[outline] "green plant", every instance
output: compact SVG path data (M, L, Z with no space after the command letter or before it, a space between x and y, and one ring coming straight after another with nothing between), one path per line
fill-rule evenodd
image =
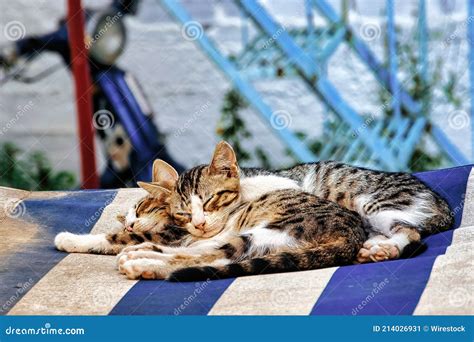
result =
M223 105L221 109L221 116L215 132L223 139L230 143L233 147L239 162L244 162L249 161L252 157L252 155L258 160L261 167L267 168L271 168L271 162L261 146L257 146L253 152L245 150L241 142L252 138L252 134L247 128L244 121L240 115L240 111L248 107L248 104L235 89L232 89L225 94Z
M74 188L76 183L75 176L70 172L64 171L54 172L49 161L42 152L35 151L25 155L23 151L12 143L4 143L0 148L0 185L10 187L27 190L43 191L48 190L64 190Z
M401 74L410 75L402 84L412 98L423 104L422 115L429 117L431 113L432 107L434 101L450 104L455 108L461 107L461 100L457 94L456 90L458 85L459 76L451 71L447 76L447 80L443 79L442 71L447 66L446 61L439 57L433 62L426 80L420 71L421 57L418 52L418 42L416 38L416 33L414 31L412 39L397 43L398 59L398 64ZM409 161L409 169L413 172L439 168L445 163L446 159L441 151L428 151L426 139L422 139L419 144L415 149ZM381 104L386 103L391 100L386 91L382 90L379 93L379 101ZM389 117L393 114L390 106L384 106L385 111L384 116ZM430 36L437 37L440 41L442 37L441 32L432 32ZM388 47L385 43L386 61L385 66L388 66ZM402 110L402 114L408 117L412 116L407 112ZM435 99L435 93L438 93L439 98ZM427 126L427 132L429 132L430 126Z

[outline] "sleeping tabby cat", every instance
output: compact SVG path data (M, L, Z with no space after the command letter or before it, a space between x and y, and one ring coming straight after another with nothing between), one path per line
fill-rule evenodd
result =
M120 270L133 280L140 277L150 279L190 280L222 278L232 276L312 269L352 263L365 238L362 221L359 215L334 203L304 192L292 183L277 182L263 194L253 190L253 182L240 182L238 165L230 145L221 145L217 148L210 165L196 167L178 177L175 171L161 160L155 163L154 182L139 184L150 193L125 219L127 224L143 232L132 232L124 231L116 234L76 235L62 232L55 240L58 249L77 252L117 253L128 245L118 257ZM207 225L204 230L195 220L191 224L191 215L181 211L181 205L186 202L193 206L196 198L207 198L203 205L206 209ZM202 176L196 184L183 193L177 192L193 182L193 177L202 171ZM145 240L152 241L133 246L128 246ZM152 227L146 223L157 225Z
M356 211L362 216L365 227L370 237L364 244L358 255L358 262L366 262L397 258L408 245L420 242L420 234L428 234L447 229L452 225L453 219L448 206L445 201L414 177L404 173L389 173L358 168L336 162L329 161L297 165L289 169L276 171L244 168L240 170L240 175L250 192L257 196L274 189L276 183L278 188L300 188L345 207ZM206 226L208 214L198 201L194 201L194 218L190 207L187 212L175 213L178 219L191 215L192 223L196 224L197 229L187 223L191 234L181 227L176 225L167 210L162 198L163 194L156 194L156 196L150 195L129 211L125 225L139 232L131 234L123 232L116 235L91 237L86 235L77 236L69 233L61 233L55 241L59 249L74 252L98 252L115 254L128 245L151 240L163 244L180 245L193 234L201 235L199 227ZM154 170L154 182L159 182L160 175L165 180L163 186L171 189L178 176L170 166L163 162L157 161ZM199 181L201 175L196 167L192 180L188 185ZM226 143L221 143L215 150L232 150ZM149 233L158 231L159 235L151 234L143 235L140 230L148 230ZM159 207L157 213L153 206ZM168 238L161 240L164 234Z
M180 175L174 185L168 188L152 183L141 183L142 187L156 197L168 198L169 213L179 227L184 227L190 233L182 247L171 247L148 243L126 248L119 256L119 270L129 278L164 279L183 281L217 279L234 276L314 269L352 263L366 238L361 218L356 212L345 209L333 202L322 199L303 191L293 182L275 181L271 175L264 180L268 183L265 188L255 188L255 179L249 178L240 179L240 172L234 152L227 143L218 144L210 164L196 167Z
M450 228L454 222L448 205L443 199L412 175L405 173L390 173L355 167L332 161L303 164L284 170L271 171L252 168L243 168L239 170L244 194L255 197L276 189L298 188L324 199L334 202L345 208L358 212L362 218L369 238L358 253L357 262L379 261L398 258L403 255L408 256L421 245L421 236L439 232ZM212 212L205 207L204 203L195 196L190 199L182 197L185 192L192 193L194 188L203 182L202 178L205 174L200 166L190 171L188 179L180 183L177 189L183 200L180 211L174 213L176 218L181 224L185 223L188 230L193 235L206 237L213 216ZM216 147L216 154L228 154L231 158L233 154L232 148L227 143L223 142Z

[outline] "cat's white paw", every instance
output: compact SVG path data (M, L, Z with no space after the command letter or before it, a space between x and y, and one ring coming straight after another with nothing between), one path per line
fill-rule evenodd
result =
M54 240L55 245L58 250L67 252L72 253L83 253L94 252L99 253L102 251L106 250L109 245L108 241L106 239L104 234L87 234L83 235L66 232L62 232L57 235Z
M118 255L116 260L117 262L117 267L120 273L124 274L125 272L123 266L126 262L130 260L143 259L149 259L160 260L166 263L166 262L173 256L147 250L140 250L134 251L123 252Z
M130 279L134 280L139 278L146 279L165 279L168 274L166 270L166 265L163 261L152 259L138 259L134 260L128 260L121 266L124 274Z
M121 253L117 255L116 260L117 267L118 271L122 274L125 274L125 272L123 268L124 263L129 260L128 259L127 253Z
M360 250L357 256L357 262L361 263L374 262L396 259L400 257L400 251L397 246L389 241L382 241L373 243L370 240L365 242L363 246Z
M62 232L55 236L54 243L57 249L61 251L70 252L80 252L80 239L79 235L67 232Z

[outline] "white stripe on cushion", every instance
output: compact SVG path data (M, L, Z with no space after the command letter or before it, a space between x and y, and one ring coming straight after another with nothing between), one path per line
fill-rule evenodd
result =
M463 204L455 208L451 208L453 213L453 214L462 209L462 216L461 227L468 226L474 226L474 169L471 169L467 184L466 190L465 197Z
M107 315L121 298L135 285L136 281L128 280L116 270L115 257L98 255L82 254L70 254L63 259L40 280L10 311L9 315L91 315ZM145 194L142 190L134 189L120 189L112 202L103 208L102 214L92 230L93 233L107 232L119 227L114 219L118 213L124 213L135 202Z
M415 310L414 315L474 315L474 305L472 295L474 292L474 262L473 258L474 240L474 227L467 227L459 228L454 231L453 244L447 250L446 254L438 257L435 262L428 282L425 289Z
M324 269L308 271L244 277L238 278L231 284L215 304L208 315L308 315L331 278L337 267Z
M71 254L65 258L44 276L10 311L8 315L107 315L116 304L136 282L128 280L115 270L115 258L111 256L80 254Z

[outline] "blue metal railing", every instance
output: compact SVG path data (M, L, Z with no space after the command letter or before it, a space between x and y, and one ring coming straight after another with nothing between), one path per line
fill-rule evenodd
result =
M274 129L271 123L275 118L274 112L261 98L255 88L248 83L244 79L231 61L220 53L211 41L205 34L201 34L197 42L200 46L225 74L237 89L257 110L264 120L270 127L274 133L282 139L286 143L289 148L301 161L306 162L314 161L315 157L304 143L292 132L286 127L278 126L278 129ZM192 19L182 6L174 0L161 0L171 14L182 23L192 22Z
M387 70L340 15L324 0L305 0L306 30L288 29L281 25L255 0L234 1L243 14L242 37L243 51L236 59L228 57L214 45L205 32L195 41L224 73L238 90L257 111L267 124L273 121L274 112L250 82L254 76L277 77L291 75L301 78L335 116L338 127L334 132L334 138L329 141L318 156L314 156L305 144L298 139L287 127L270 127L301 161L335 157L358 164L371 164L375 162L388 170L401 170L406 169L412 154L424 135L431 134L441 150L455 164L465 164L469 161L449 139L440 127L429 120L428 113L429 96L422 96L421 101L414 100L401 84L397 77L398 66L394 0L386 0L389 61ZM394 115L389 118L373 118L373 125L366 126L364 119L344 100L329 79L325 69L327 61L337 48L345 40L362 62L366 64L380 82L392 95L389 105ZM429 37L426 20L426 0L418 0L418 60L420 77L425 90L429 84L428 55ZM468 24L470 87L471 100L474 101L474 18L473 14L474 0L468 0ZM160 0L165 8L183 25L192 19L177 0ZM327 29L315 28L313 8L328 21ZM257 38L250 38L248 20L253 23L258 33ZM474 120L471 120L473 138L471 139L474 159ZM351 132L357 132L351 141L347 139ZM471 107L471 118L474 118L474 103ZM325 121L330 119L324 114ZM262 49L262 43L268 45ZM267 44L270 39L273 44Z

